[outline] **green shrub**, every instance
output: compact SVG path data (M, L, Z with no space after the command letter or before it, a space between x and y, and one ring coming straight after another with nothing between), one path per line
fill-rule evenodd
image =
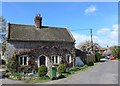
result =
M41 65L38 70L38 73L39 77L42 77L46 75L47 73L47 67L45 65Z
M6 65L8 70L10 71L8 72L15 73L16 71L16 62L12 61L9 61Z
M95 54L96 62L100 62L101 54L97 52Z
M94 62L90 62L86 65L91 66L95 65L94 64Z
M12 73L16 73L17 71L17 67L19 66L16 54L15 53L12 57L12 58L7 59L7 64L6 64L8 71Z
M58 74L62 75L62 73L66 72L66 68L64 64L60 64L58 67Z
M89 65L83 65L85 66L81 67L81 70L83 70L89 67L87 66Z
M82 69L81 68L77 66L75 68L78 70Z
M50 77L48 76L43 77L44 80L50 80Z
M50 77L46 75L42 77L38 77L35 79L44 80L50 80Z
M20 73L11 73L13 74L9 74L9 76L13 76L12 79L14 79L21 80L23 76L26 76Z
M74 67L69 69L71 70L69 71L76 71L80 70L80 67Z

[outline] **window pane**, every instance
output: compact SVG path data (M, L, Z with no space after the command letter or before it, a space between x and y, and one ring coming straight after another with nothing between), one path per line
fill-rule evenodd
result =
M21 56L20 59L20 65L22 65L23 61Z
M54 56L52 56L52 63L54 63Z
M68 54L67 58L67 62L70 62L70 59Z
M58 56L56 56L56 63L58 63Z
M28 64L27 63L27 57L24 57L24 65Z

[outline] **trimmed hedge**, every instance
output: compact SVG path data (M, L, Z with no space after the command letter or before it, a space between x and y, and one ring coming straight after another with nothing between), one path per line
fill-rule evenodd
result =
M38 69L38 76L41 77L46 76L47 72L47 67L45 65L41 65Z

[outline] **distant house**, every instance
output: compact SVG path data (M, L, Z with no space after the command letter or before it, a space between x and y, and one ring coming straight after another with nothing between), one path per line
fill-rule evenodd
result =
M108 50L104 48L100 48L99 51L99 52L101 55Z
M14 24L8 23L7 32L7 37L6 54L5 52L6 56L4 57L9 58L11 58L15 52L16 53L31 51L30 53L25 53L18 57L18 61L20 65L29 65L28 61L31 59L34 59L35 63L36 66L37 64L37 68L38 67L42 65L46 65L49 69L52 65L56 65L61 63L65 63L69 65L74 65L75 57L75 40L72 35L70 31L66 28L57 27L43 26L42 23L42 19L41 15L36 15L34 19L35 25L30 25L18 24Z

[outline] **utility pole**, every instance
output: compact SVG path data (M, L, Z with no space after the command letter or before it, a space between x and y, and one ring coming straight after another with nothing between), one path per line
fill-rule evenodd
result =
M91 44L92 54L93 52L93 44L92 33L92 29L90 29L91 39Z

